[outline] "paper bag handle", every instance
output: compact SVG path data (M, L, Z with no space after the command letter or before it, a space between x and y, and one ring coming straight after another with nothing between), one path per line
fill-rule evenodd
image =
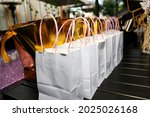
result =
M108 25L105 18L101 18L105 23L106 31L108 31Z
M119 28L119 21L117 17L113 16L114 17L109 17L108 19L112 24L112 29L114 29L118 30Z
M102 23L99 17L95 16L95 18L99 21L100 25L100 30L102 30Z
M93 27L94 29L92 30L91 26L90 29L92 33L93 36L94 34L95 27L94 26L95 23L92 17L87 17L90 18L91 22L92 20ZM100 28L99 27L99 29L100 29Z
M82 19L84 24L87 24L88 28L89 28L88 33L89 36L90 34L90 25L87 19L83 17L78 17L74 19L74 29L75 27L75 21L79 20L77 19ZM86 35L86 29L84 32L84 38Z
M115 29L115 22L113 18L111 17L109 17L108 20L109 20L111 25L112 25L111 29Z
M106 20L109 26L109 29L113 29L113 23L112 25L111 20L107 19Z
M87 24L88 30L88 36L90 36L91 31L93 34L92 28L91 30L90 25L87 19L83 17L78 17L74 19L74 21L73 30L71 31L74 31L75 25L75 21L79 19L82 19L85 25L86 24ZM84 37L86 37L86 30L84 33ZM72 37L73 39L74 32L72 33ZM86 41L85 46L87 42L87 38Z
M90 31L91 32L89 23L86 18L82 17L78 17L76 18L72 21L73 25L72 30L72 39L74 35L75 25L75 21L79 20L80 19L84 20L82 21L85 25L86 23L88 27L88 35L90 35ZM86 37L86 29L84 32L84 37Z
M39 33L40 38L41 48L39 51L42 52L44 51L44 48L42 38L42 33L41 35L43 21L47 16L50 16L53 20L55 25L56 31L56 38L55 43L54 43L52 48L55 48L53 47L57 48L58 40L58 27L57 22L55 18L55 17L50 14L48 14L44 16L40 22Z
M116 28L114 29L119 30L120 26L119 23L119 19L118 18L114 16L114 17L111 18L114 19L116 24Z
M72 25L72 23L73 19L68 19L70 20L65 21L61 26L58 31L58 35L59 35L61 31L66 24L71 21L67 34L65 41L66 44L69 36L69 35Z

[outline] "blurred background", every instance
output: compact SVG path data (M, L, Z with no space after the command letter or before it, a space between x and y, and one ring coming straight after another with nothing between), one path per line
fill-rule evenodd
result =
M73 18L79 16L91 16L95 15L100 17L104 15L107 16L112 16L117 15L117 13L126 7L126 0L0 0L0 30L7 30L8 28L14 24L19 23L26 22L34 20L41 19L41 17L49 13L55 16L56 17L69 18Z

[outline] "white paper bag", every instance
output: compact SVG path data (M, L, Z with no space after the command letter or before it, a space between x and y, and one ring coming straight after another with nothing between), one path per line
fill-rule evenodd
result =
M118 43L117 38L117 33L116 32L112 32L111 36L112 40L112 69L114 69L117 65L117 47Z
M98 76L99 82L98 80L98 85L99 87L105 78L106 72L106 43L104 38L102 34L97 34L99 35L94 35L94 36L97 46L98 50L97 48L98 62Z
M106 71L105 78L107 78L111 73L113 69L112 64L112 40L111 36L107 31L107 37L106 34L104 36L106 44Z
M81 50L82 66L82 85L80 85L80 88L79 97L83 97L89 99L91 99L96 91L96 90L98 86L98 67L97 46L95 42L93 41L93 37L85 37L85 38L81 40L84 42L86 42L87 38L89 38L86 45L82 46Z
M93 37L91 36L86 37L84 34L84 38L81 39L81 38L77 41L81 44L78 44L81 51L82 67L82 85L80 85L79 97L82 97L90 99L92 98L98 86L98 59L97 48L97 44L95 42ZM82 19L84 24L87 24L89 30L88 31L88 35L90 34L90 30L89 21L88 23L87 19L80 17L81 18L77 18L74 20L81 19Z
M74 49L68 50L69 44L65 44L56 48L42 49L45 51L41 52L37 52L36 50L36 68L37 80L37 84L39 92L39 99L43 99L49 97L54 97L57 99L77 99L78 90L76 90L79 85L80 83L81 85L81 78L82 66L81 68L82 63L81 58L81 54L80 49ZM56 43L58 40L58 28L57 23L54 17L50 15L53 19L56 27ZM40 26L40 35L41 47L43 47L41 36L41 24ZM48 95L46 96L48 97L40 95L43 93L44 95ZM65 93L68 92L68 94ZM42 20L41 23L42 25Z
M117 17L110 17L109 20L111 21L113 29L113 32L116 36L116 41L117 55L117 59L116 62L117 60L116 65L118 65L119 64L123 57L123 32L121 31L119 31L119 21Z
M109 30L112 29L112 25L108 19L103 19L105 23L106 29L106 30L103 34L104 40L105 38L106 46L106 71L105 78L107 78L111 73L114 68L113 69L112 61L113 63L112 55L112 51L113 53L112 48L112 32Z

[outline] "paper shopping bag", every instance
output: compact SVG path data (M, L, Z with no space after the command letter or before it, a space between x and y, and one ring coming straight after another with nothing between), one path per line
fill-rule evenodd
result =
M84 97L90 99L92 98L99 84L98 73L98 57L97 50L98 50L96 42L95 44L95 39L91 35L93 34L92 27L91 29L90 24L88 20L84 18L80 17L81 18L77 18L74 20L81 19L83 20L83 36L84 34L83 38L79 38L78 41L78 42L82 44L79 45L82 45L80 49L81 49L81 54L82 58L81 59L83 60L82 65L82 75L83 83L80 88L79 96ZM84 33L85 32L87 33ZM88 36L85 36L86 35Z
M98 82L98 86L100 86L103 81L104 80L106 76L105 77L106 73L106 44L105 39L104 39L102 34L97 34L99 35L94 35L94 36L97 46L98 50L97 48L98 62L98 77L99 81Z
M103 33L102 35L103 29L101 20L97 17L93 17L95 18L89 18L91 19L91 23L92 23L91 29L93 29L92 32L93 36L96 46L97 55L98 59L97 58L98 62L98 77L99 81L98 82L98 86L100 86L103 81L105 77L106 71L106 46L105 39L103 37Z
M112 60L113 58L112 65L113 67L117 66L120 62L121 56L123 56L123 47L122 43L123 45L123 40L122 41L123 38L122 36L122 39L118 39L120 38L120 34L119 27L120 29L119 25L119 21L117 17L109 17L109 21L111 22L112 26L111 25L111 30L108 31L112 34L112 57L113 55Z
M98 86L98 65L97 54L96 47L97 47L95 43L93 43L93 40L91 43L87 42L87 44L85 44L87 40L90 37L85 37L75 42L74 46L76 46L76 48L79 48L81 53L81 62L82 60L81 68L82 72L81 73L81 79L82 81L80 85L79 86L79 97L88 98L86 99L91 99L93 96Z
M106 63L105 61L106 65L106 71L105 78L107 78L111 73L113 69L112 66L112 42L111 33L110 35L109 29L110 27L108 26L110 26L108 21L106 20L108 19L101 19L102 21L103 26L105 29L103 33L102 31L102 34L106 44Z
M68 55L65 55L58 53L43 52L43 53L36 52L36 60L37 78L39 83L43 83L49 85L61 88L65 90L71 91L80 83L79 81L81 77L80 74L81 76L81 59L80 61L81 55L79 50L77 51L70 52Z
M96 43L91 42L87 42L86 46L84 43L83 45L80 49L81 53L82 65L82 85L80 85L79 97L83 97L89 99L91 99L93 96L98 86L98 66L97 47ZM85 43L88 38L92 38L93 41L93 37L86 37L79 40L81 40Z
M53 48L43 48L41 36L40 34L41 47L43 51L38 52L37 50L36 53L36 67L37 79L37 83L40 96L43 93L48 96L40 97L38 98L41 99L48 97L54 97L58 99L77 99L78 90L77 90L82 81L81 77L82 67L81 54L80 49L76 48L70 49L69 47L70 43L66 43L60 46L58 46L58 28L57 23L54 17L50 15L53 19L56 27L55 26L56 32L56 39L55 44ZM68 93L68 94L66 93L67 91Z
M105 78L107 78L111 73L113 69L112 66L112 40L111 36L108 36L104 35L105 40L106 44L106 73ZM109 33L106 34L109 35ZM106 37L105 38L105 36L106 36Z
M114 68L115 68L117 64L116 60L117 62L117 57L118 53L117 55L118 48L117 50L118 46L118 42L117 35L119 31L118 30L118 21L117 23L116 18L110 18L106 19L103 19L104 23L105 21L106 29L107 29L103 34L106 40L106 78L110 75Z

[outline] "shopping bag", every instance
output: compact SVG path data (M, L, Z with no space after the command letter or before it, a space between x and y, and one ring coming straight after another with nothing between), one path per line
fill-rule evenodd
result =
M118 52L119 48L118 50L120 44L121 44L120 40L118 38L120 30L119 32L118 28L119 30L119 21L118 23L116 16L115 18L114 17L107 19L108 20L104 19L103 19L106 25L106 29L108 29L104 32L104 36L106 39L106 78L110 75L113 70L118 64L120 60L117 59L119 59L121 55L120 56Z
M93 96L99 84L97 83L99 83L98 74L98 60L97 47L96 43L89 43L89 41L86 45L81 47L81 51L82 67L82 85L80 85L80 88L79 97L83 97L89 99L91 99ZM94 38L92 37L86 37L83 39L90 38Z
M106 43L104 38L102 34L96 34L98 35L94 35L94 36L97 46L98 50L97 48L98 62L98 76L99 82L98 80L98 85L99 87L104 80L106 76L105 77L106 73Z
M112 47L112 39L111 30L110 32L111 25L107 19L102 19L105 21L106 29L106 30L103 34L105 39L106 45L106 74L105 78L107 78L111 73L113 69L112 62L113 62L112 59L112 52L113 54Z
M115 37L114 38L116 42L116 57L115 59L116 63L115 61L116 67L118 65L123 57L123 32L118 29L120 29L119 25L119 21L117 17L112 17L112 21L113 19L115 24L114 26L114 30L112 30L113 33Z
M112 68L114 69L117 65L117 57L118 43L117 36L119 31L118 22L117 18L115 17L110 17L108 18L109 22L110 24L111 22L111 25L109 31L110 35L112 39Z
M116 62L115 61L116 66L119 64L123 57L123 32L118 29L120 29L119 22L118 18L116 17L111 17L111 19L110 17L111 21L115 21L112 23L114 23L114 27L112 31L112 35L113 33L115 37L116 35L116 40L114 36L114 38L116 42L116 54L117 52L115 60Z
M98 86L98 62L97 45L94 40L93 36L90 36L90 28L91 30L89 23L87 19L81 17L77 18L74 20L82 19L85 24L86 24L88 31L84 31L82 32L86 32L85 34L89 33L88 34L86 37L84 34L83 38L79 38L77 42L76 40L76 43L81 43L79 49L80 47L81 52L82 68L82 85L80 85L79 97L83 97L89 99L91 99L93 96ZM83 29L85 30L87 28Z
M36 51L36 68L37 78L37 82L39 93L45 92L44 93L45 95L59 99L72 99L71 97L75 97L73 99L77 99L78 98L77 96L78 92L74 92L75 90L81 82L81 64L82 66L81 58L81 54L79 49L69 49L68 51L69 44L63 44L62 46L58 46L56 45L54 48L45 48L47 49L42 48L43 52L40 52ZM56 44L57 44L58 38L58 28L57 23L54 17L50 15L53 19L56 27L55 26L56 32ZM64 98L63 98L66 93L64 92L69 92L69 95ZM39 98L40 99L44 99L44 96L43 98L41 94ZM65 51L67 47L67 53L64 53L64 49ZM41 44L42 44L42 40L40 35ZM55 91L50 91L53 89L55 89ZM43 45L40 46L43 47Z
M96 48L97 53L96 53L98 56L97 55L98 59L97 57L98 63L98 86L100 86L103 81L105 77L106 71L106 46L105 39L103 37L103 33L102 35L103 29L101 20L97 17L96 16L90 19L94 21L92 21L93 23L93 27L92 25L93 29L93 36L97 49Z

